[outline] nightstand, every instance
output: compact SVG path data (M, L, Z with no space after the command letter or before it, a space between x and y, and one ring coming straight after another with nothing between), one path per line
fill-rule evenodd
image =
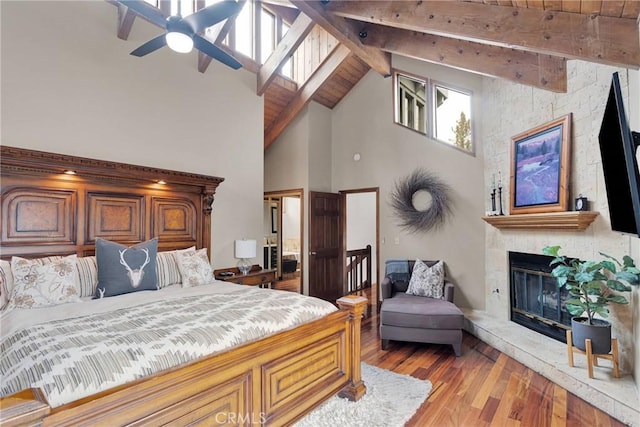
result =
M258 265L253 265L249 273L244 275L236 268L228 268L216 270L214 272L215 279L244 285L254 286L258 286L262 288L271 288L275 287L276 277L276 269L263 269ZM221 276L220 273L226 273L227 271L234 274L231 276Z

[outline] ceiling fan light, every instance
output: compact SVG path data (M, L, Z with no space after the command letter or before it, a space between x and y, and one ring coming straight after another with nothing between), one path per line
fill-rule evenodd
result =
M173 31L167 33L165 37L168 46L174 51L180 53L188 53L192 50L193 46L193 39L187 35L180 32Z

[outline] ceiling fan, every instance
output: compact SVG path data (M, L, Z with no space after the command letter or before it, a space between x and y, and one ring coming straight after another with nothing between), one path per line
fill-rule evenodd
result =
M167 32L147 42L130 53L135 56L141 57L157 50L167 45L176 52L187 53L191 51L193 47L213 58L234 69L239 69L242 65L234 58L198 34L207 28L237 13L242 6L235 1L231 0L222 1L201 9L194 13L183 18L179 13L165 19L164 15L157 9L152 7L143 0L124 1L120 2L151 22L165 29Z

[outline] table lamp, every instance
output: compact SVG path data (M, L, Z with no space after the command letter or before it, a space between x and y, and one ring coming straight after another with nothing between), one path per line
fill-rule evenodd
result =
M256 240L251 240L244 239L240 240L235 240L235 258L239 260L237 267L240 272L244 275L248 274L250 270L252 265L251 260L256 257Z

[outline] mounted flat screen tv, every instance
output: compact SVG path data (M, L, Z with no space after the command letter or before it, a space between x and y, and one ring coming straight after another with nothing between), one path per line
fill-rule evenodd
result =
M637 148L640 143L640 134L630 130L624 107L618 72L613 74L611 87L603 118L599 135L599 142L612 230L640 236L640 177L636 155Z

